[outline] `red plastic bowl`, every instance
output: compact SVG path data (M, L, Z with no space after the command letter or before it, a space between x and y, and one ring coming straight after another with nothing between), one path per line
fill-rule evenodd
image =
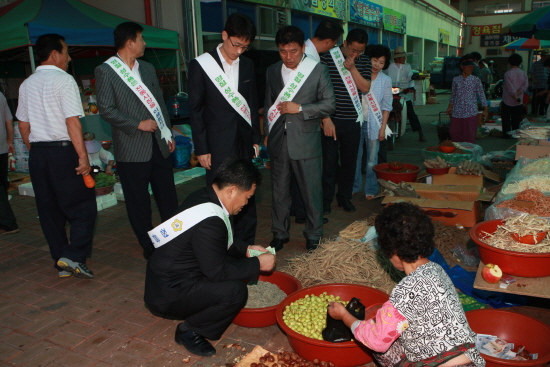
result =
M388 172L382 171L389 168L388 163L383 163L381 164L376 164L373 168L378 179L383 179L397 184L403 181L406 182L413 182L416 180L420 167L412 164L404 163L402 168L411 169L414 171L405 173L395 172Z
M493 233L496 231L498 225L502 224L504 220L494 220L481 222L473 226L470 230L470 236L475 243L479 245L479 252L481 260L486 264L492 263L498 265L504 273L517 276L526 277L541 277L550 276L550 253L528 253L505 250L488 245L481 238L482 232Z
M450 153L454 151L457 148L453 146L452 147L450 146L441 146L440 144L439 148L442 152L446 153Z
M243 308L235 318L234 317L233 323L243 327L257 328L270 326L277 324L276 313L277 305L263 308ZM269 282L275 284L288 295L302 288L300 281L294 277L286 273L278 271L274 271L273 273L259 276L259 281Z
M450 169L450 165L449 167L441 168L430 168L426 167L426 172L430 174L435 175L447 174Z
M389 165L390 170L394 171L398 171L402 169L403 168L405 167L402 165Z
M490 309L481 309L466 312L466 317L471 328L475 332L481 334L488 334L497 336L516 345L523 345L532 353L538 353L538 359L534 360L521 361L501 359L481 354L486 361L486 367L500 367L504 366L515 367L545 367L550 360L550 326L531 317L510 311Z
M516 233L512 233L511 235L514 240L521 243L526 244L533 245L537 244L543 240L546 236L547 232L539 232L538 234L534 235L530 235L520 236Z
M342 300L348 301L355 297L359 298L366 308L376 304L384 303L390 298L387 294L379 290L361 285L336 283L309 287L295 292L283 300L277 309L276 315L278 325L285 333L293 350L304 359L311 360L318 359L323 361L332 362L335 366L342 367L347 367L360 366L368 363L372 361L372 356L370 350L358 342L353 341L340 343L333 343L310 338L295 332L286 325L282 318L284 309L293 302L307 295L319 295L324 292L336 296L340 296Z

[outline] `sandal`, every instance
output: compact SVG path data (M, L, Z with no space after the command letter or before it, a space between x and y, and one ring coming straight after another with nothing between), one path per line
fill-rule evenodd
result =
M366 195L366 199L369 200L371 200L375 197L372 195Z

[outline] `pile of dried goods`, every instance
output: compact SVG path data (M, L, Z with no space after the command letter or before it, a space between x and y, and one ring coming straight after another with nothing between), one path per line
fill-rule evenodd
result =
M414 187L408 183L403 181L398 184L393 183L393 182L382 179L378 179L379 184L381 185L383 189L382 193L376 196L388 196L407 197L420 198L420 195L417 194Z
M436 159L426 159L423 163L424 167L429 168L445 168L450 167L450 164L443 159L437 155Z
M479 176L483 175L483 169L481 164L470 160L462 160L457 166L456 172L454 173L461 175L474 175Z
M289 260L288 265L283 271L294 276L302 283L303 287L308 287L313 285L335 283L348 283L364 285L379 289L389 294L394 287L396 283L393 279L400 280L404 274L396 270L388 260L364 243L353 240L341 240L339 241L328 241L322 242L317 250L302 255Z
M454 147L454 145L452 141L453 140L445 140L441 142L440 145L441 146Z
M318 359L314 359L313 361L309 361L302 358L295 352L288 352L283 349L279 349L277 353L272 353L257 345L252 351L241 359L235 367L335 367L333 363L329 361L321 361Z
M538 159L524 166L519 172L519 174L527 176L535 174L550 174L550 158L546 157L544 158Z
M520 211L526 213L530 214L534 214L543 217L550 217L550 196L545 196L541 191L533 189L529 189L523 191L516 194L514 198L516 200L533 202L535 205L532 207L519 206L512 200L508 200L504 201L497 205L497 207L501 207L508 208Z
M349 225L339 233L339 238L346 240L359 240L363 238L370 227L374 225L374 222L377 215L373 215L366 219L367 220L356 221Z
M283 312L283 320L288 327L294 331L300 334L314 339L323 340L322 332L326 327L326 323L327 307L330 302L334 301L342 303L345 306L348 302L341 300L339 296L330 295L324 292L318 296L314 295L308 295L291 303L290 305L286 306Z
M257 282L251 282L247 285L248 291L248 299L245 308L263 308L278 305L287 295L275 284L269 282L259 281Z
M512 182L506 185L500 192L505 195L509 194L513 194L529 189L534 189L538 190L542 192L550 192L550 176L535 176L526 178L516 182Z
M534 253L546 253L550 252L550 237L547 233L545 238L536 245L524 244L515 240L512 235L515 234L519 236L533 235L534 236L541 232L546 232L550 231L550 222L535 215L523 214L522 215L508 218L504 220L502 225L499 225L494 233L482 232L482 239L489 245L506 250L519 252Z
M398 161L392 161L394 162L390 162L389 161L388 166L393 168L395 169L399 169L403 167L405 165L402 162Z

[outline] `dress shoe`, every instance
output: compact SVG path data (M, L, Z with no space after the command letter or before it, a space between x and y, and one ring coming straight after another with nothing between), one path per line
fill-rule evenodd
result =
M318 239L316 240L307 239L306 242L306 250L311 251L315 250L317 249L319 244L319 240Z
M185 332L181 332L176 328L175 338L175 342L179 345L183 345L190 353L200 356L205 357L209 357L217 353L216 352L215 348L202 336L190 330L186 330Z
M270 246L275 249L276 253L277 252L284 248L284 244L289 242L289 239L287 238L285 239L273 238L271 242L270 241Z
M343 208L344 211L352 213L357 211L356 210L356 209L352 203L348 200L347 201L343 201L338 203L338 206Z
M295 223L300 224L304 224L306 223L306 219L301 219L297 218L296 220L295 218ZM329 219L327 218L323 218L323 224L325 224L329 222Z

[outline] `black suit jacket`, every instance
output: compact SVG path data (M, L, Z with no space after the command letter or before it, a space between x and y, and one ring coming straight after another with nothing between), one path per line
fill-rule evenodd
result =
M227 242L228 234L226 225L222 219L216 216L204 220L166 244L156 249L147 264L144 299L146 303L156 305L164 304L187 297L208 282L220 282L230 280L257 280L260 266L259 261L256 257L246 258L248 244L235 238L231 247L227 250ZM210 202L221 206L215 192L210 186L199 190L189 195L178 209L178 213L199 204Z
M250 109L252 126L247 123L233 108L225 99L204 71L196 59L192 60L189 65L188 81L190 116L190 122L195 151L197 155L212 154L212 161L221 162L228 156L232 154L237 154L244 158L252 158L254 153L253 144L260 144L260 128L259 121L255 71L253 61L241 55L239 61L239 80L238 91L246 100ZM219 65L223 69L217 50L209 51ZM243 146L239 147L234 146L236 142L240 142ZM241 152L246 152L244 157Z

